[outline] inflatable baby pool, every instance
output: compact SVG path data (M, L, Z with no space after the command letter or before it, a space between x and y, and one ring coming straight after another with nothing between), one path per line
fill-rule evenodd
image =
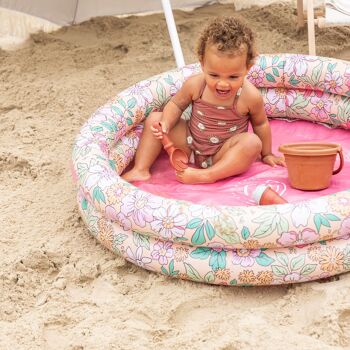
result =
M140 82L122 92L95 112L80 130L73 149L73 176L76 182L78 204L81 215L90 232L106 247L138 266L174 277L215 284L236 285L268 285L307 281L327 277L350 270L350 189L342 190L332 194L281 205L261 206L200 204L177 198L167 198L143 190L123 180L120 175L133 159L142 131L142 121L153 110L161 108L189 76L198 72L201 68L197 63L177 70L170 71ZM350 128L350 62L326 58L288 54L260 56L249 73L249 80L260 89L265 101L265 108L269 117L305 120L343 129L346 134ZM290 133L293 123L285 123L285 133ZM185 118L190 114L188 110L183 113Z

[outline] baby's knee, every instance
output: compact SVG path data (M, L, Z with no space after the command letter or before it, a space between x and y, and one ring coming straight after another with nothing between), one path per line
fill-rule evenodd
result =
M146 119L145 124L146 126L150 126L155 122L159 122L161 120L162 114L161 112L151 112L147 118Z
M241 135L242 137L241 143L242 142L243 143L245 151L254 154L258 154L261 152L262 148L262 143L260 139L256 134L252 133L245 133Z

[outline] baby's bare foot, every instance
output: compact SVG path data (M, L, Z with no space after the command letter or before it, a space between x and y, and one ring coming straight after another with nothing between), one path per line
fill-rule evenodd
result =
M140 181L146 181L150 179L151 175L149 171L148 170L144 170L132 169L131 170L122 175L121 177L125 180L129 182Z
M200 169L189 167L182 171L177 171L176 174L177 181L187 184L209 183L215 182L210 179L208 175L209 175L207 171L203 169Z

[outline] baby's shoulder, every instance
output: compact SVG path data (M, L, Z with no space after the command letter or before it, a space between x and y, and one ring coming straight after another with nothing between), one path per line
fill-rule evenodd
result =
M203 84L205 84L205 80L203 75L202 73L198 73L188 78L183 85L186 90L187 88L190 92L191 90L192 100L195 100L200 97L201 92Z
M244 99L253 103L262 99L262 96L258 88L252 84L249 80L245 79L243 86L242 92L241 94Z

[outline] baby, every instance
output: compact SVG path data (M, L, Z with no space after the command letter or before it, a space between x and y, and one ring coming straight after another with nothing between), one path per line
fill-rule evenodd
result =
M199 168L189 167L183 171L176 171L176 176L179 181L185 183L210 183L245 172L257 158L261 157L261 161L272 166L279 165L285 166L284 159L273 154L271 150L271 130L264 110L263 99L256 87L245 78L256 57L253 32L247 26L235 17L216 18L207 25L200 37L197 52L203 72L189 78L165 106L162 112L152 112L147 119L136 155L133 168L124 174L123 178L128 181L142 181L150 178L150 168L162 149L161 141L163 133L167 133L176 147L184 150L188 156ZM192 113L189 122L181 119L182 112L192 103ZM161 131L151 126L156 122L161 123ZM254 133L247 132L249 122L251 123Z

